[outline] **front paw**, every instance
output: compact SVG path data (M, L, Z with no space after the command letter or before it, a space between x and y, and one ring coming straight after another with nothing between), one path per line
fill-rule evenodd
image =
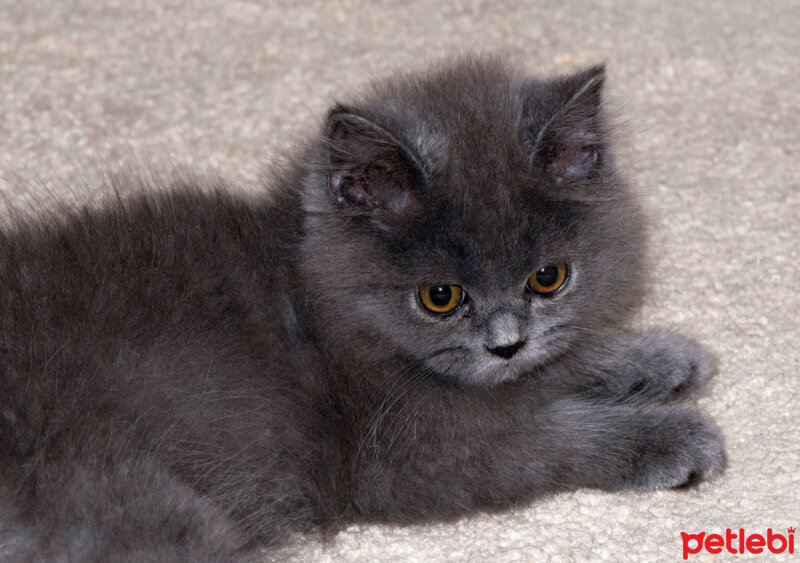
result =
M644 421L638 445L634 449L627 485L631 488L646 490L687 486L720 474L726 465L726 458L723 439L719 430L696 411L675 406L676 407L664 407L649 414Z
M632 335L607 342L596 351L597 365L602 376L598 388L602 394L624 400L634 400L639 399L665 401L678 400L695 396L716 371L716 358L695 341L682 335L667 333L646 333L639 335Z
M646 355L651 369L648 373L644 387L651 396L664 399L680 399L693 396L704 387L717 370L717 359L707 350L695 341L682 335L665 333L649 333L640 336L640 348Z

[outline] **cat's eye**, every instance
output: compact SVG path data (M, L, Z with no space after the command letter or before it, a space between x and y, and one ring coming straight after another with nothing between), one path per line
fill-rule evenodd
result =
M561 262L554 262L543 266L528 278L527 285L527 289L532 292L543 295L549 295L554 293L560 289L564 284L567 278L567 267L565 263Z
M421 302L425 308L434 313L441 314L446 314L454 311L464 302L465 293L460 286L453 285L437 284L424 286L419 289L419 297Z

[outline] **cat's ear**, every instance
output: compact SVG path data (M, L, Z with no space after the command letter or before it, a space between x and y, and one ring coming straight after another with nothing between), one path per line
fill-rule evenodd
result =
M328 146L328 166L327 185L329 190L341 202L354 210L387 217L405 217L421 209L418 190L423 181L421 166L400 141L383 128L355 114L338 107L330 113L327 126L326 138Z
M601 110L603 85L605 74L604 65L598 65L565 78L559 79L553 84L559 106L555 112L539 130L531 147L531 165L542 170L557 183L580 181L591 177L601 162L603 155L603 127Z

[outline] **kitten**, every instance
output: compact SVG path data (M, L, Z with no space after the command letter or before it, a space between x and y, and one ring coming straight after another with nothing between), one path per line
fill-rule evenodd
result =
M713 371L713 358L685 337L664 333L629 334L619 328L640 301L643 276L643 220L634 198L614 167L601 100L604 72L602 66L547 80L526 78L495 58L463 58L418 74L398 75L374 86L364 97L331 109L321 133L259 198L249 199L221 186L206 191L188 182L105 206L24 221L0 234L0 554L7 560L229 560L295 531L333 531L350 522L422 522L515 506L547 493L586 487L614 490L676 487L720 473L725 462L721 435L688 401Z

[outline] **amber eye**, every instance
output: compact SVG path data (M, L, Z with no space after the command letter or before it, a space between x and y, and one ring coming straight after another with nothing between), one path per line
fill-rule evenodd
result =
M527 285L527 289L532 292L539 294L546 295L552 294L563 286L567 277L567 266L562 262L558 262L544 265L528 278Z
M445 314L454 311L458 306L462 304L465 294L460 286L450 285L438 284L422 286L419 290L419 295L421 303L430 311L439 314Z

